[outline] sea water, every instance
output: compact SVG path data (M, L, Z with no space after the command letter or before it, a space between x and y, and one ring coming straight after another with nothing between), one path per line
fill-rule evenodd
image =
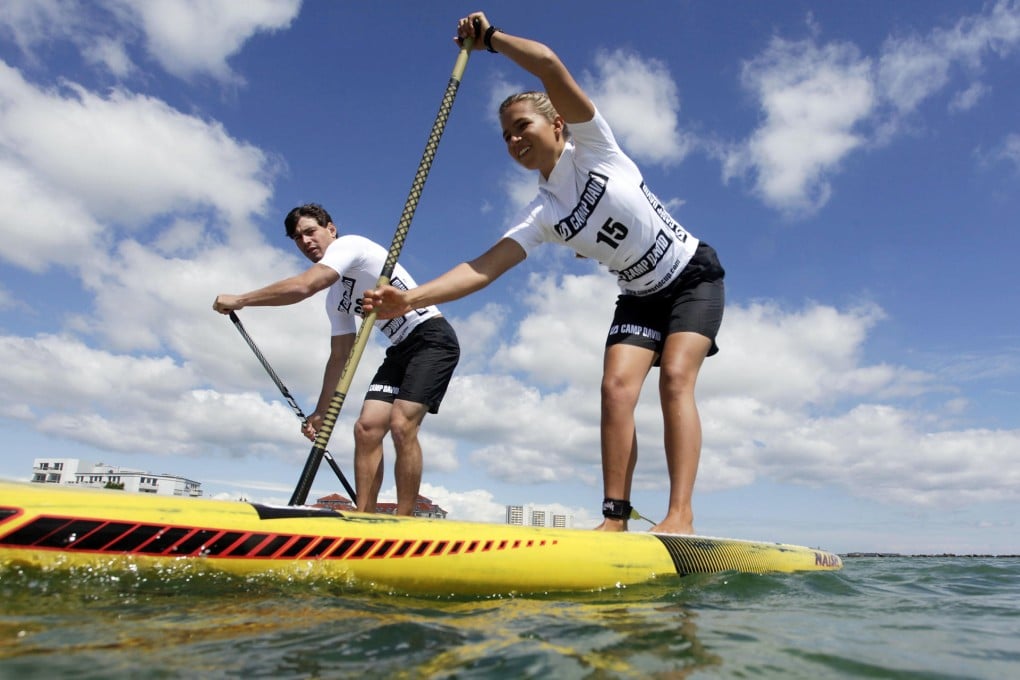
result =
M778 575L719 574L668 578L648 585L596 592L506 598L420 597L356 591L325 581L294 581L161 571L112 573L83 569L70 574L11 566L0 568L0 678L557 678L1020 678L1020 558L965 557L847 557L843 571Z

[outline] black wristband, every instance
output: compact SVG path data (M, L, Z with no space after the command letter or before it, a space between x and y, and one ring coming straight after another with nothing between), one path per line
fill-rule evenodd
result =
M490 25L488 29L484 32L483 43L487 50L492 53L497 53L497 51L492 47L491 40L494 33L501 30L493 25Z

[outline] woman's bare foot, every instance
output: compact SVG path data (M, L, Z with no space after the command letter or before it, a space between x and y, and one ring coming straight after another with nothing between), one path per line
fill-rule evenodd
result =
M664 533L673 534L694 535L693 519L691 515L684 517L682 513L670 513L658 524L653 527L650 531L654 533Z
M596 531L619 532L627 532L627 520L605 518L601 524L594 529Z

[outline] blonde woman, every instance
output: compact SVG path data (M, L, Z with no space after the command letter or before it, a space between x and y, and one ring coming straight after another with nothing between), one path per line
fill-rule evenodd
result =
M604 492L602 530L625 531L631 512L631 485L638 454L634 414L643 382L653 366L660 366L659 389L665 428L665 450L670 480L669 505L664 519L653 528L654 532L694 534L692 496L701 450L701 427L695 399L695 384L704 359L718 351L715 341L724 308L724 272L713 249L682 227L648 188L637 166L619 147L607 123L555 53L546 45L496 29L480 11L463 18L458 23L458 42L474 36L474 48L502 54L541 81L543 92L525 92L507 98L498 109L504 141L511 159L538 174L538 195L495 245L474 260L460 264L438 278L408 291L386 286L365 293L365 312L374 310L384 318L402 315L411 309L458 299L483 288L524 259L539 243L552 242L570 247L580 256L597 260L617 276L620 292L606 344L601 392L601 431Z

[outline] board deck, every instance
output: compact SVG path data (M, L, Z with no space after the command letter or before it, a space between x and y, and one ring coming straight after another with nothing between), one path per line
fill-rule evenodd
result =
M0 565L23 564L49 569L92 567L109 569L158 567L215 570L241 575L259 574L337 579L356 588L415 594L494 595L597 590L647 582L664 576L733 571L756 573L840 570L840 556L823 550L792 545L722 538L633 532L612 534L583 529L558 529L345 512L302 506L273 506L244 502L159 496L34 483L0 482Z

